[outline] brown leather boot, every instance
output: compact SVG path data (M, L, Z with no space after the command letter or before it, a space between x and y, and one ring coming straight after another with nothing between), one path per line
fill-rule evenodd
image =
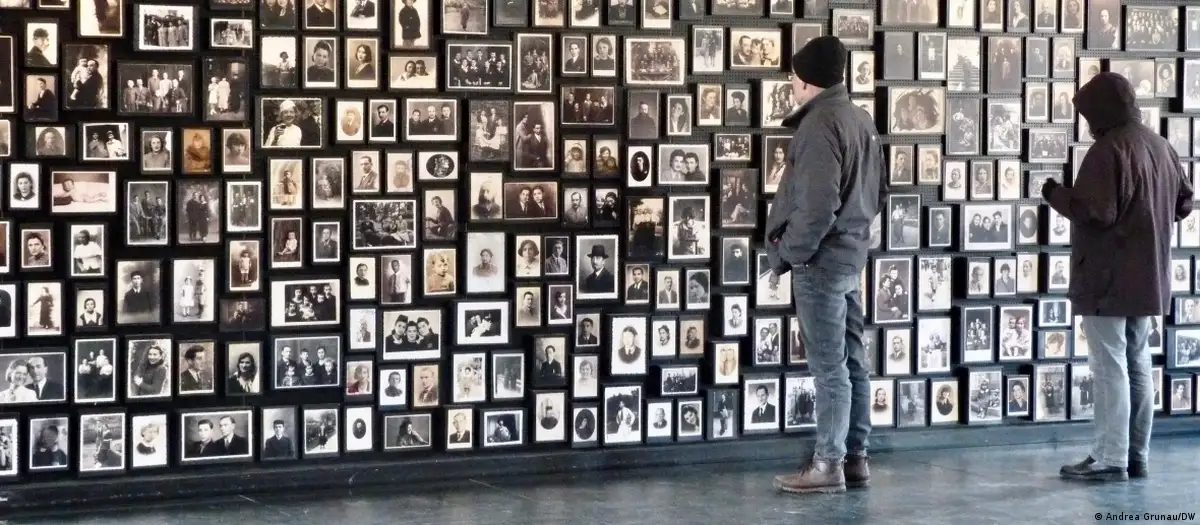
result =
M797 473L776 476L774 480L774 487L785 492L797 494L812 493L838 493L846 491L846 483L841 462L830 462L814 458Z
M847 487L858 488L869 486L870 474L867 455L846 455L843 465L845 481Z

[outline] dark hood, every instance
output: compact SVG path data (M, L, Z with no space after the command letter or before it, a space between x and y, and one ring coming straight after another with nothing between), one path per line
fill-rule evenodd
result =
M1076 109L1086 120L1093 135L1098 138L1113 129L1134 122L1140 122L1141 118L1136 102L1135 92L1132 85L1121 75L1110 72L1101 72L1094 77L1078 91L1073 100Z

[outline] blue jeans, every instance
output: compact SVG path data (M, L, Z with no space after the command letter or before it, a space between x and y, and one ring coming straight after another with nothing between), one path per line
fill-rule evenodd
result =
M1148 461L1149 445L1153 419L1153 392L1151 359L1147 345L1150 328L1150 317L1098 317L1084 316L1081 324L1088 341L1090 369L1094 377L1093 395L1095 404L1094 419L1094 442L1091 457L1101 465L1122 468L1126 468L1130 459L1142 462Z
M871 429L870 416L870 379L866 367L863 340L864 322L858 274L844 275L810 265L797 265L792 269L794 294L801 335L807 354L809 371L814 375L817 430L814 456L823 461L840 462L847 454L865 456Z

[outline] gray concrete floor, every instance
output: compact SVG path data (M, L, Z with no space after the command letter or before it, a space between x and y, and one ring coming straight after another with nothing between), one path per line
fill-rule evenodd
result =
M1200 489L1195 476L1200 463L1200 438L1158 440L1152 449L1150 478L1123 483L1089 484L1059 480L1058 466L1084 458L1088 448L1078 445L964 449L883 454L872 457L873 487L840 495L795 496L776 493L772 488L772 475L795 468L795 464L743 463L507 479L466 480L444 486L379 488L324 494L246 495L215 500L156 505L152 502L138 509L89 510L86 514L11 518L3 525L417 525L548 525L855 524L1052 524L1121 523L1095 519L1096 513L1167 513L1200 511Z

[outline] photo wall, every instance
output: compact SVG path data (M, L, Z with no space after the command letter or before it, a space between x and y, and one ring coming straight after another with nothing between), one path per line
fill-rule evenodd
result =
M0 478L11 483L195 469L213 464L372 459L524 449L642 445L809 431L814 425L814 387L794 316L791 278L768 273L760 226L782 177L791 132L780 123L794 109L787 70L790 54L816 35L834 34L850 47L846 85L854 102L875 117L887 147L890 196L862 282L875 428L1037 423L1089 419L1094 408L1087 342L1065 296L1070 277L1068 221L1039 203L1040 186L1049 178L1070 181L1092 138L1070 104L1077 87L1104 69L1127 76L1137 88L1144 122L1170 139L1188 173L1200 173L1200 7L1096 0L881 0L877 5L816 0L262 0L210 0L204 5L144 1L0 0L0 154L3 158L0 241ZM1178 307L1154 325L1156 408L1171 416L1194 413L1200 341L1194 250L1200 249L1200 218L1195 213L1179 226L1173 274Z

